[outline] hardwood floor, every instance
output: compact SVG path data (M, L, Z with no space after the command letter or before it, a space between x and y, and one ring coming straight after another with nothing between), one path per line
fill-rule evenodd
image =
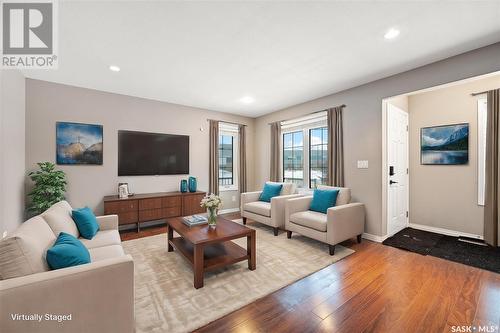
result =
M355 250L354 254L307 277L279 290L201 328L197 332L453 332L453 326L483 326L489 330L483 332L498 333L500 324L500 275L479 269L429 256L423 256L364 240L360 245L353 240L342 244ZM121 234L123 240L167 232L165 227L144 229L138 235L134 232ZM232 214L229 218L238 218L239 214Z

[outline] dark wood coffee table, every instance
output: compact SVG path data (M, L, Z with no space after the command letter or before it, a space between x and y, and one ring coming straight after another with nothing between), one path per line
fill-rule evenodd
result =
M256 269L256 239L255 230L221 217L217 217L217 225L215 229L211 229L208 225L189 227L183 223L182 217L173 218L167 219L168 241L168 252L172 252L175 248L192 266L194 274L194 287L197 289L203 287L204 282L204 272L216 269L242 261L248 260L248 267L251 271ZM247 248L244 249L230 240L247 237ZM181 236L174 238L173 233L174 231Z

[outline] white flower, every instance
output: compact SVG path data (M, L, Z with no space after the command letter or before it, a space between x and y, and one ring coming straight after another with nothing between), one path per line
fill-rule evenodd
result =
M206 196L201 200L200 205L201 207L208 208L214 208L218 210L219 209L222 207L222 201L220 197L212 193L212 194Z

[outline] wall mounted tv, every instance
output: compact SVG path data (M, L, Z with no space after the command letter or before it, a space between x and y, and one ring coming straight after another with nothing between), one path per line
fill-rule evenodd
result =
M120 130L118 133L118 176L162 175L168 175L189 174L189 136L128 131Z

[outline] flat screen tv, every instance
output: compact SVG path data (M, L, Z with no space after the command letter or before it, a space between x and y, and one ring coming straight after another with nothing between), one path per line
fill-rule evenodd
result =
M128 131L120 130L118 133L118 176L162 175L168 175L189 174L189 136Z

